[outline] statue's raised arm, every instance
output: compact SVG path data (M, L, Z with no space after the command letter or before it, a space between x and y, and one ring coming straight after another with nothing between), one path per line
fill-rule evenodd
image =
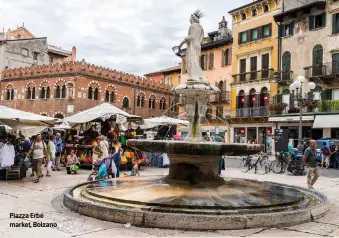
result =
M203 14L200 10L196 10L191 16L190 21L191 24L189 30L188 35L179 45L172 48L173 51L181 58L184 54L181 48L185 44L187 45L186 52L186 60L188 76L188 81L199 81L206 82L205 78L203 77L203 73L199 63L200 59L201 48L201 44L203 43L204 34L204 30L200 24L200 20L203 16Z

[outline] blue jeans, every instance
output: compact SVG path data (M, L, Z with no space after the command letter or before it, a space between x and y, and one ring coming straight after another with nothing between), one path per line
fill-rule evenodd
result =
M120 167L121 159L119 158L114 158L114 162L116 166L117 170L116 177L117 179L120 175Z

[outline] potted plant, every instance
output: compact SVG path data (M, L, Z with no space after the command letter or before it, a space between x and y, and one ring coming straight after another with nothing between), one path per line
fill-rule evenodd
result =
M274 114L282 114L282 111L286 109L287 105L286 103L272 103L268 105L268 110Z

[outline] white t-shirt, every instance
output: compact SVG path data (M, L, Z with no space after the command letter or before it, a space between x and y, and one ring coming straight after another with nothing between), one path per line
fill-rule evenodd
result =
M106 141L100 141L100 146L103 152L102 157L103 158L107 158L109 157L108 148L108 142Z
M33 159L40 159L44 158L44 148L46 148L46 146L44 142L42 141L40 142L33 142L32 148L33 150Z

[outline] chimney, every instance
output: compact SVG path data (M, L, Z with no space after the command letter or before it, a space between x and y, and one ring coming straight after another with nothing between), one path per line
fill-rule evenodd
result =
M73 46L72 48L71 61L76 61L76 47Z

